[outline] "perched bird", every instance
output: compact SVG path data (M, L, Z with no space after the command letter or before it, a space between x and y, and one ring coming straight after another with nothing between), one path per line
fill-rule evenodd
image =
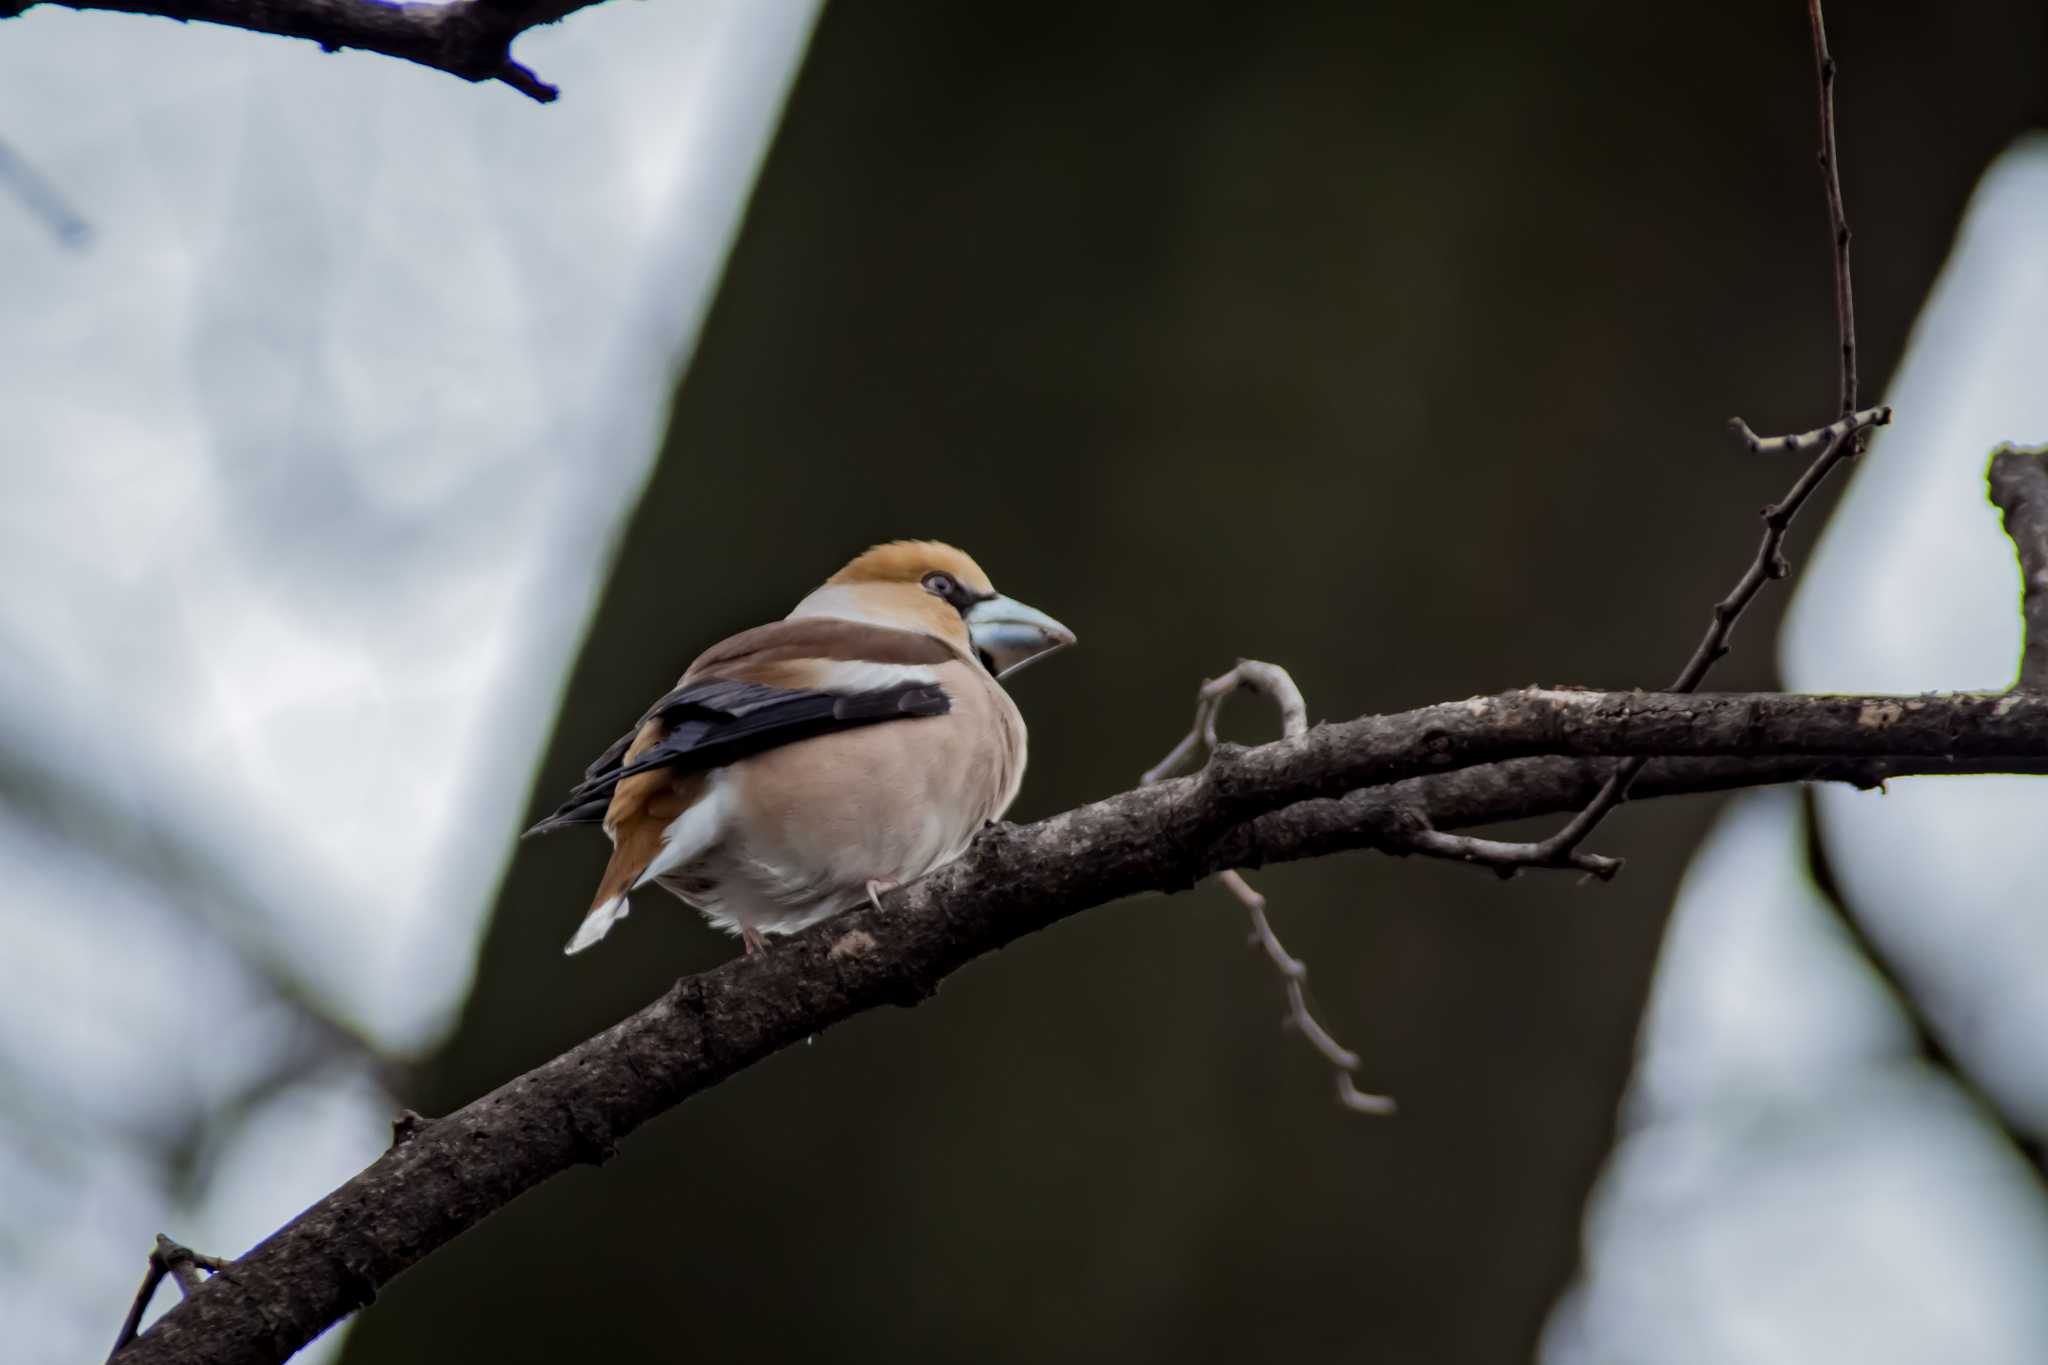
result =
M742 632L703 652L637 724L594 762L560 809L528 831L528 837L576 824L601 823L614 848L590 909L564 951L574 954L596 943L627 913L632 893L652 883L677 896L758 952L767 933L793 933L953 860L1017 795L1026 762L1026 726L999 679L1076 638L1045 614L999 594L971 557L942 542L905 540L869 548L802 600L784 620Z

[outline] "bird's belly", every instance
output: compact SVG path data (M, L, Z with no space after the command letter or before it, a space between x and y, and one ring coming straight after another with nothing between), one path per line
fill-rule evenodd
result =
M698 863L662 880L665 886L703 911L716 927L790 933L862 903L870 880L903 884L960 855L1001 798L994 774L973 763L937 765L883 733L907 724L831 736L762 754L723 771L737 807L747 818L733 821L725 838ZM851 765L860 771L856 780L843 771Z

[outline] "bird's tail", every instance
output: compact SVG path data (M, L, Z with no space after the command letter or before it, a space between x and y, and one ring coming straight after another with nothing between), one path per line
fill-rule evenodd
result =
M598 901L588 912L564 949L565 954L576 954L590 947L603 938L616 923L626 917L630 909L629 897L623 891Z

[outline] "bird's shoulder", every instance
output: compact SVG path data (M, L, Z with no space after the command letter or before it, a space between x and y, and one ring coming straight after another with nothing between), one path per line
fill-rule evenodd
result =
M875 665L910 669L936 667L962 658L949 643L924 632L835 617L812 616L781 620L743 631L704 650L684 672L681 684L708 677L782 685L763 675L805 672L820 678L857 678L863 670L855 668L832 669L828 665Z
M917 631L827 616L782 620L739 633L705 650L634 726L586 768L585 778L556 813L534 827L534 833L601 818L614 832L636 820L669 818L703 794L703 785L686 777L807 738L884 722L947 715L956 697L973 693L980 668L943 640Z

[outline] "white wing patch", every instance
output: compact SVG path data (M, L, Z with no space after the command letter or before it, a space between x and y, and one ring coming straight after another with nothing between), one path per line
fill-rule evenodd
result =
M904 685L936 685L939 680L928 666L856 660L820 660L816 680L810 685L821 690L850 693L882 690Z
M686 867L706 853L723 837L732 797L722 769L708 772L704 793L691 807L669 823L663 833L663 847L642 872L634 884L634 890L664 875Z

